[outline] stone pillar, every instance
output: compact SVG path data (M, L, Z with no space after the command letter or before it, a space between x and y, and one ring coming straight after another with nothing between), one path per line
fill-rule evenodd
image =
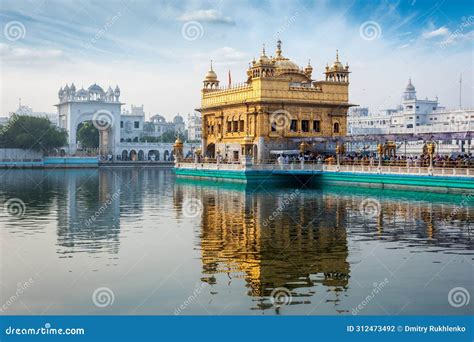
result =
M264 137L262 136L260 137L258 137L257 144L257 161L263 161L265 158L265 144Z
M201 142L201 147L202 155L205 155L207 148L207 139L204 137L202 137Z

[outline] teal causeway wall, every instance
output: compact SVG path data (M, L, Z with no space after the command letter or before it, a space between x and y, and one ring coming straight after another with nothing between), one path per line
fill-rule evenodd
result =
M341 185L378 188L399 189L406 189L415 191L454 192L474 192L474 177L439 176L417 175L381 174L346 172L323 172L319 171L313 172L301 172L295 173L267 170L269 171L245 170L210 170L194 169L174 168L175 174L179 177L183 177L195 179L204 179L216 181L227 181L243 183L264 182L279 182L288 183L295 182L314 186L321 185Z

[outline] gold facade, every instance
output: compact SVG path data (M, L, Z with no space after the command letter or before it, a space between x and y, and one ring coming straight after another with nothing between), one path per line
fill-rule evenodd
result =
M206 75L203 85L201 102L203 146L203 154L208 157L216 157L219 153L223 158L235 159L244 154L249 154L258 159L268 158L271 150L294 149L303 141L321 141L345 135L347 126L347 110L350 106L348 97L349 79L349 67L341 64L338 54L334 63L325 69L325 80L315 81L312 78L313 67L309 64L303 69L282 55L281 41L278 41L275 57L267 57L264 48L259 59L252 62L247 71L247 81L239 85L230 85L224 88L219 87L219 81L212 67Z

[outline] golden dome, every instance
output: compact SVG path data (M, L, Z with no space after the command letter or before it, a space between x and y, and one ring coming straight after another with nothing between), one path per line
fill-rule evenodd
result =
M281 44L282 44L281 40L278 40L277 43L276 56L273 60L275 61L275 66L282 71L296 71L296 72L300 71L300 69L298 65L290 60L290 59L284 57L282 54Z
M205 81L217 81L217 74L214 72L212 64L212 60L211 63L210 70L206 73L205 77Z
M295 71L299 71L300 69L298 65L290 60L286 58L282 59L280 59L276 60L275 65L278 69L285 70Z
M268 65L272 63L271 59L267 56L266 55L265 50L265 46L263 45L262 53L260 57L259 58L258 63L261 65Z
M343 64L339 61L338 50L336 50L336 59L331 67L331 71L344 71L344 67Z
M210 70L206 73L205 79L206 81L210 81L217 80L217 75L212 69Z

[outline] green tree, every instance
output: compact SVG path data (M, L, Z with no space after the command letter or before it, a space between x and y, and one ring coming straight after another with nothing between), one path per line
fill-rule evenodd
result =
M77 138L78 142L80 142L83 147L90 148L95 148L99 147L99 132L97 128L95 127L91 121L88 121L81 123L77 132Z
M172 131L166 131L159 137L159 141L161 141L167 143L174 143L177 137L176 134L176 132ZM179 132L178 136L184 143L185 141L185 136L183 133Z
M64 130L57 127L46 118L12 114L8 122L4 125L0 131L0 147L7 148L13 148L30 149L38 151L46 152L52 149L62 147L67 144L67 132Z

